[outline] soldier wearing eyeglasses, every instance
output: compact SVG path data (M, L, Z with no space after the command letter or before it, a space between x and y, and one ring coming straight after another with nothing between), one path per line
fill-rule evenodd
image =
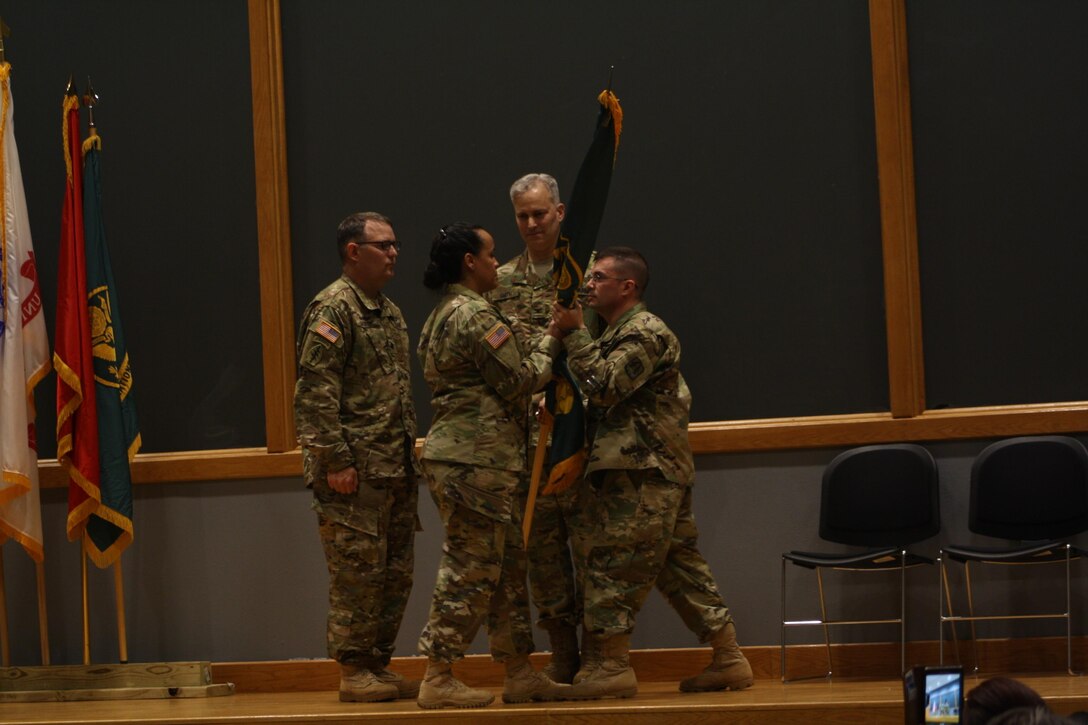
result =
M394 273L400 247L388 218L375 212L362 212L343 219L336 233L343 275L315 296L303 314L297 342L298 376L294 399L295 421L303 453L305 482L311 488L330 579L327 630L328 654L340 664L340 700L366 702L417 697L419 684L387 669L412 584L414 534L417 529L418 463L414 454L416 418L410 391L408 334L400 309L381 292Z
M680 683L683 691L738 689L752 685L752 670L736 643L734 625L707 564L697 548L697 531L692 511L693 458L687 435L691 396L680 370L680 344L670 329L641 301L650 277L643 255L625 246L600 250L586 279L584 301L608 325L596 340L586 331L580 304L568 309L557 303L553 308L553 322L563 331L569 366L589 402L587 437L589 443L582 520L575 533L585 561L584 621L589 641L583 643L583 665L567 698L628 697L637 693L637 682L627 654L636 616L655 584L699 640L713 645L713 661L705 671Z

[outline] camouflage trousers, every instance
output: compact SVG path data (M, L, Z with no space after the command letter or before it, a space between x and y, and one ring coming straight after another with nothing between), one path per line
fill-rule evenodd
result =
M526 566L521 529L521 510L516 497L524 474L515 472L424 459L423 466L431 492L443 522L446 534L428 621L420 637L419 652L434 661L453 662L462 658L486 618L491 655L499 662L517 654L530 654L533 650L526 578Z
M587 631L606 636L633 632L636 617L652 588L656 585L690 630L703 642L732 620L717 588L708 564L696 547L698 534L692 510L692 486L663 480L656 469L646 470L609 470L594 473L581 487L584 524L576 527L576 546L583 552L586 562L582 577L584 589L584 623Z
M347 664L388 664L413 583L414 553L414 535L418 528L417 510L418 486L415 476L364 480L353 495L333 492L325 481L315 482L313 507L317 513L320 534L330 577L327 629L328 655L336 661Z
M577 513L578 491L576 487L557 495L539 495L535 504L532 529L527 548L530 593L538 614L538 625L545 629L556 627L578 627L581 620L581 593L578 588L572 549L569 542ZM546 471L541 485L546 481Z
M531 599L537 610L539 626L547 631L553 628L579 628L582 616L582 596L576 572L578 568L573 555L575 550L571 545L572 530L575 525L578 512L578 487L574 486L563 493L552 495L538 495L535 503L532 529L526 550ZM530 420L530 459L537 448L540 431L540 417L533 415ZM545 465L541 475L540 489L546 485L549 474L549 466ZM524 508L528 493L528 480L522 498Z

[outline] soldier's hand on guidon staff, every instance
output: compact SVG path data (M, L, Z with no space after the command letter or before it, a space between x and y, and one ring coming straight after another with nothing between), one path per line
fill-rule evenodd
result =
M553 312L552 321L561 331L566 332L576 329L580 329L585 327L581 304L577 301L569 308L565 307L557 301L553 305Z

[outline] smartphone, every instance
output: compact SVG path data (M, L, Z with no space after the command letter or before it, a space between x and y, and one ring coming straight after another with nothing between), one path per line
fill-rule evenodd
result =
M963 704L963 668L959 666L919 666L907 671L904 676L905 725L920 725L924 723L961 723Z

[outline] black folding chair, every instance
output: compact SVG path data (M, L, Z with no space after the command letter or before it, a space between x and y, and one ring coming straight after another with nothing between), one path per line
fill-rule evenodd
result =
M1088 529L1088 452L1078 440L1064 436L1013 437L990 445L979 454L972 466L968 527L973 533L1020 542L1018 546L1001 548L949 545L942 548L938 557L940 609L939 658L943 663L945 623L951 623L954 637L956 622L969 621L975 653L974 671L979 671L975 622L987 620L1038 619L1064 619L1066 623L1067 671L1072 674L1071 581L1071 562L1086 553L1066 539ZM1065 612L1017 614L976 615L971 580L971 563L1001 565L1064 564L1065 584ZM947 560L963 563L968 607L968 616L954 616L947 572Z
M866 446L845 451L832 460L823 473L819 536L825 540L869 549L849 554L792 551L782 555L782 590L781 677L787 683L786 632L788 628L814 626L823 627L827 659L827 678L832 675L829 626L853 624L899 624L901 671L905 669L906 569L921 564L932 564L933 560L907 552L906 546L936 535L940 528L937 466L931 454L923 447L911 443ZM899 572L900 615L896 618L855 620L829 619L826 613L822 569L870 572ZM816 571L820 613L819 619L788 620L786 616L786 562Z

